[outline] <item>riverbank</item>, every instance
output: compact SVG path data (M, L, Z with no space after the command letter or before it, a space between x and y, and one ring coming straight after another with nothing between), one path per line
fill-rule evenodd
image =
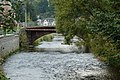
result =
M4 60L13 54L17 51L18 51L19 47L19 37L16 35L6 35L8 36L3 37L5 36L0 36L0 80L7 80L7 77L6 79L2 66L2 64L6 61Z
M91 53L88 53L76 52L72 50L76 47L73 47L71 48L72 45L67 45L63 43L64 39L65 38L59 35L53 38L52 42L45 42L40 43L41 45L35 47L39 48L43 48L46 50L39 52L18 52L18 54L16 54L8 58L7 59L5 63L3 64L4 72L6 73L6 77L9 78L11 79L9 80L34 80L32 79L37 80L119 80L120 78L120 73L110 68L109 67L109 66L99 60ZM57 48L59 49L56 49Z

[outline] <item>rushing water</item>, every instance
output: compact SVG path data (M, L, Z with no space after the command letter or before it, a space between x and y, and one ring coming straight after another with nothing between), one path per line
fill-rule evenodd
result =
M41 51L41 47L43 52L21 52L10 57L3 66L4 68L4 70L8 78L10 78L10 80L119 80L120 78L118 74L120 73L115 74L115 71L110 70L106 69L109 67L102 62L96 59L94 55L91 53L80 53L77 51L78 49L74 44L70 46L61 44L62 43L63 43L64 38L59 36L60 37L55 37L53 40L53 42L42 42L42 45L37 46L36 48Z

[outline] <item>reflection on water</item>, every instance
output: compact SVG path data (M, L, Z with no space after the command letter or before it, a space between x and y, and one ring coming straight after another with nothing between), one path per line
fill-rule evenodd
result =
M36 47L39 51L39 48L44 48L44 52L21 52L10 57L3 66L4 68L5 73L6 73L8 78L10 78L10 80L119 80L120 78L120 72L114 70L110 68L102 62L96 59L94 55L91 53L81 53L77 54L78 52L76 54L75 50L78 50L76 46L74 44L69 46L70 45L64 45L60 43L63 43L64 38L60 36L53 38L53 42L43 42L41 43L43 44ZM56 51L59 51L62 50L62 53Z

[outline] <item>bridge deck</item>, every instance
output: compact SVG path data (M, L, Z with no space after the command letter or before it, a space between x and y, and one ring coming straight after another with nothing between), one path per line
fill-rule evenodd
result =
M55 26L48 26L50 27L46 26L40 27L32 26L34 27L28 27L25 29L55 29Z
M27 26L26 31L49 31L47 32L52 31L56 31L54 26L51 26L47 27L49 26L40 27L36 27L32 26L34 27L28 27Z
M51 31L55 31L56 33L56 30L54 29L26 29L26 31L49 31L47 32Z
M28 42L29 40L29 45L33 45L33 42L40 37L44 35L52 33L56 33L56 31L55 27L51 26L47 27L28 27L24 30L27 32Z

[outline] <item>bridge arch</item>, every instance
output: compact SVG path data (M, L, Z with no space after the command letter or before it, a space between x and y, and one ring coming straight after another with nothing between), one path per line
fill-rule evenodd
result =
M55 26L47 26L43 27L29 27L25 29L25 30L27 34L28 42L30 47L34 47L33 42L39 38L47 34L54 33L56 33Z

